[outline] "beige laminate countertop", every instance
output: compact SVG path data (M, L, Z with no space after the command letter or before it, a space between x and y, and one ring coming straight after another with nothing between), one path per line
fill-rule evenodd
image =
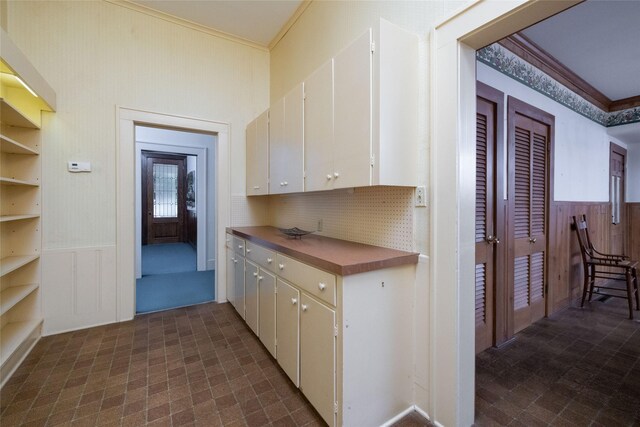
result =
M277 228L268 226L258 226L254 227L237 227L227 228L227 232L312 265L339 275L344 276L397 266L417 263L419 254L331 238L312 234L304 236L300 239L290 238L280 232Z

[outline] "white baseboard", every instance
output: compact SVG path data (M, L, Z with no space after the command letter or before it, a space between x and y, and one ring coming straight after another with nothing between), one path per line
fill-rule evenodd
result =
M418 412L422 416L428 420L436 425L436 426L443 427L441 424L436 422L432 420L426 411L422 410L419 406L415 405L411 405L403 411L398 414L392 418L382 424L381 427L386 427L390 426L394 424L413 411Z

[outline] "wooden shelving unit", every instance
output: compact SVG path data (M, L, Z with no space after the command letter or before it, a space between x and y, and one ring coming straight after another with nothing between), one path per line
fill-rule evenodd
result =
M55 107L55 93L12 42L6 33L0 29L0 70L2 74L0 78L0 325L0 387L4 384L28 354L40 338L43 321L40 286L41 278L40 265L41 243L41 161L40 157L41 135L39 131L41 124L41 114L43 110L53 111ZM25 83L40 96L33 96L20 81ZM13 76L21 76L19 80Z

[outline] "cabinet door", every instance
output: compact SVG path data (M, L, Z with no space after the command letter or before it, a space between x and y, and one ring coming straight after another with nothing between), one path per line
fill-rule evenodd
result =
M274 358L276 356L276 280L274 275L260 268L258 278L259 312L259 338Z
M300 83L275 104L271 109L271 119L269 156L270 166L270 193L283 193L302 192L304 187L303 173L304 169L303 147L304 141L303 125L304 119L304 84Z
M226 252L227 258L226 284L227 300L235 307L236 305L234 296L235 294L235 284L234 277L236 258L233 249L227 248Z
M246 195L263 195L268 194L269 166L269 111L267 110L247 126L246 135Z
M333 188L334 175L333 158L334 143L333 128L333 58L315 71L304 83L305 96L304 105L305 183L305 191L329 190Z
M371 161L372 125L371 121L372 89L372 71L371 30L369 30L334 58L334 179L334 188L369 186L371 182Z
M309 401L327 423L331 426L335 424L335 415L334 406L336 401L335 396L335 363L336 358L335 353L336 341L335 332L335 311L325 306L314 299L303 293L301 297L300 330L300 388Z
M234 273L234 285L235 290L234 295L235 307L237 311L244 320L245 317L245 276L244 272L245 268L245 258L240 256L235 252Z
M297 387L299 386L299 306L300 294L298 290L279 278L276 278L277 286L276 302L277 306L276 315L276 332L277 342L276 357L281 367Z
M248 325L255 334L258 334L258 267L254 264L248 261L245 261L245 320Z

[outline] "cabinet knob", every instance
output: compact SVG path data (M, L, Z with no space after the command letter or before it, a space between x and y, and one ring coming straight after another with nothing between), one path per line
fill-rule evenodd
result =
M263 280L263 276L258 276L258 281L259 281Z
M306 306L308 305L302 304L301 307L302 311L305 312L306 312L308 307Z
M326 284L321 282L318 285L318 287L320 291L324 291L326 287Z
M537 239L538 238L529 238L529 242L533 244L534 243L536 243Z
M280 265L279 263L279 269L282 270L283 270L285 266L283 266L285 265L281 263Z
M331 174L327 174L326 178L328 179L326 180L331 180L332 179L332 175Z
M297 303L297 299L295 298L291 298L291 301L292 305L296 305Z
M237 263L237 259L233 259L233 262L236 263Z
M335 172L334 175L335 178L338 178L339 177L339 173L337 172Z
M288 184L288 182L286 181L284 181L284 186L287 186Z
M257 277L258 275L257 271L256 273L255 271L253 274L254 277Z
M272 258L267 258L267 263L270 263L268 264L272 263L273 259L272 261Z
M252 252L251 251L251 249L247 248L246 251L248 253Z
M238 245L238 249L242 249L243 247L243 245Z

